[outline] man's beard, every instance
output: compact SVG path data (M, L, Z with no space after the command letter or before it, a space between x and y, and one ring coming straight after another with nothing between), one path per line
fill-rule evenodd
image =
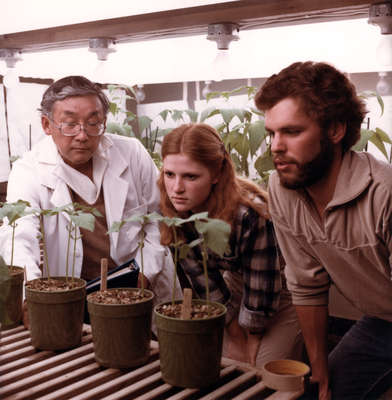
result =
M311 186L319 181L327 175L331 167L334 156L334 151L333 144L328 137L323 137L320 142L320 152L310 161L303 164L296 163L298 170L297 178L291 179L286 179L283 174L278 172L281 184L286 188L294 190Z

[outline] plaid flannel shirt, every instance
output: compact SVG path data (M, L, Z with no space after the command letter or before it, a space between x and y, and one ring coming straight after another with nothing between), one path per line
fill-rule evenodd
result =
M260 216L252 209L240 204L234 224L235 228L230 237L230 253L226 254L223 258L209 251L208 258L208 270L210 299L226 305L228 309L226 324L238 314L239 322L241 326L255 332L261 332L265 330L271 317L277 312L279 306L280 294L282 287L282 272L283 264L274 234L272 222ZM181 260L180 264L188 280L188 286L192 287L194 294L200 298L205 298L206 291L203 270L201 250L200 246L195 246L188 254L186 258ZM243 285L241 305L239 310L234 308L231 303L231 294L222 274L224 270L240 273L242 277ZM191 223L182 228L187 242L195 239L199 236Z

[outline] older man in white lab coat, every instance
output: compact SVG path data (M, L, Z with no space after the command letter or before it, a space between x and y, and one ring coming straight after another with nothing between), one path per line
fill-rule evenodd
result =
M33 208L47 209L64 205L74 201L97 208L103 214L103 218L97 218L94 233L84 232L82 240L77 240L75 274L87 280L99 276L99 258L109 258L109 269L135 258L140 263L140 255L137 249L141 224L127 222L118 233L106 233L111 224L137 214L157 211L159 204L159 192L156 185L157 169L144 147L138 140L104 133L109 103L101 88L83 77L69 76L53 83L44 94L41 104L41 116L42 126L47 136L15 163L10 174L8 184L7 201L12 202L20 199L29 201ZM156 296L156 302L169 300L171 296L174 266L168 249L160 245L159 229L155 223L147 226L144 250L145 278ZM38 217L28 216L18 221L15 238L14 265L26 266L28 279L40 277L40 252L38 239L39 223ZM53 276L65 275L69 216L62 214L45 217L44 221L50 271ZM2 226L0 252L9 262L11 237L8 227Z

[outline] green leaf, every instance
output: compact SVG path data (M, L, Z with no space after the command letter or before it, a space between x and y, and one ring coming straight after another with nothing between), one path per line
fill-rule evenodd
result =
M196 123L198 118L198 112L195 111L190 109L189 109L185 110L185 111L189 117L191 122L194 123Z
M242 122L244 122L245 118L248 117L247 111L244 109L234 108L236 109L232 109L233 114L238 117L238 119Z
M236 146L241 140L242 136L240 132L237 130L231 130L226 136L224 142L225 142L225 146L228 147L232 148Z
M253 107L250 108L250 109L253 114L263 117L265 116L265 113L264 112L257 109Z
M134 135L133 131L131 126L126 124L121 124L113 122L109 122L106 127L106 131L109 133L117 134L122 136L133 137Z
M130 217L125 219L124 222L140 222L138 223L142 224L144 223L144 219L142 214L136 214Z
M198 238L189 243L184 243L179 246L179 255L178 253L179 259L183 259L186 258L190 250L197 245L199 245L203 240L202 238Z
M169 112L171 112L168 109L164 109L166 110L161 111L158 115L162 118L165 123L167 118Z
M119 111L120 110L118 106L115 102L110 102L109 105L109 112L110 112L114 115L116 115Z
M200 117L200 122L204 122L207 119L219 113L219 109L218 111L215 107L209 107L201 112Z
M352 150L357 151L362 151L367 148L366 147L366 146L370 138L373 134L373 131L365 129L361 129L361 135L359 140L353 147L352 145Z
M114 222L113 222L110 228L107 232L107 233L118 232L119 232L122 227L123 226L125 222L123 221L116 221Z
M375 132L380 139L381 140L386 143L391 144L392 144L391 140L389 136L386 132L379 128L376 128Z
M267 134L265 128L264 121L259 120L249 125L249 146L251 155L254 156L259 149L261 145Z
M227 125L229 124L234 117L235 115L234 111L231 109L220 109L220 114L221 114L224 121Z
M195 221L195 227L198 232L202 235L207 247L222 257L227 249L227 248L231 230L231 226L226 222L219 219L209 219L206 221L199 220Z
M233 153L231 154L230 155L230 156L232 160L233 161L237 171L241 171L241 161L237 154Z
M70 218L74 225L78 226L78 227L86 229L92 232L94 231L95 223L95 219L94 215L87 213L79 212L81 213L79 213L75 215L70 215Z
M134 121L137 117L137 115L130 111L125 112L126 116L125 122L129 123L130 122Z
M178 121L183 120L183 111L179 110L173 110L172 113L172 117L173 121L177 122Z
M152 119L147 116L141 116L138 118L138 122L139 132L141 133L148 128L149 128L152 122Z
M384 112L384 102L381 96L377 93L376 96L377 96L377 100L380 106L381 110L381 112L380 116L382 116Z
M182 221L186 222L191 222L199 220L207 219L208 217L208 212L201 212L194 214L187 218Z
M254 164L254 166L256 170L262 178L268 171L275 169L274 164L272 159L272 155L271 155L269 150L268 149L265 153L257 158Z
M174 129L172 128L167 128L163 129L159 128L157 132L157 137L163 137L169 133Z
M232 143L234 148L239 154L241 157L247 159L249 152L249 143L247 137L243 133L239 133L235 142L236 143Z
M374 133L370 138L369 141L373 143L383 154L388 161L388 154L385 147L384 143L381 139L379 135L375 132Z
M31 211L25 209L28 207L30 207L30 203L26 201L22 200L18 200L17 202L9 203L3 203L2 207L0 209L0 220L2 220L6 217L7 217L9 226L10 225L14 223L14 222L20 218L25 216L31 214Z

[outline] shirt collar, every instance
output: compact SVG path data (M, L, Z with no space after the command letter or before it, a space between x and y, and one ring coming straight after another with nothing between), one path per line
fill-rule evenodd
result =
M335 188L335 191L333 197L327 206L330 207L337 206L351 201L360 195L369 185L372 179L368 157L366 152L361 152L349 151L344 154Z
M349 150L343 156L333 196L326 208L329 208L339 206L351 201L360 195L369 185L372 179L369 161L366 152L357 152ZM311 202L309 195L305 189L302 188L297 190L297 192L304 202Z

